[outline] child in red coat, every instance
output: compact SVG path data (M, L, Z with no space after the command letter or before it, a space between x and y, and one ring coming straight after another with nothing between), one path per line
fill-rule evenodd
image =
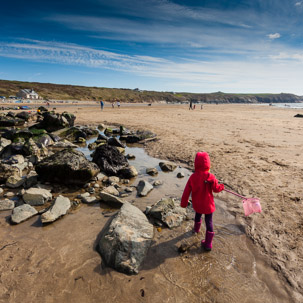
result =
M214 236L213 227L212 217L215 210L215 205L213 196L213 192L221 192L224 188L224 184L219 184L217 179L213 174L209 173L210 167L210 160L209 155L205 152L197 152L195 159L195 171L190 177L187 183L182 196L181 203L181 207L185 208L188 204L188 200L191 193L192 199L192 206L196 213L195 217L194 232L198 233L200 231L202 214L205 214L206 234L205 241L203 239L201 243L205 250L210 251L212 248L212 241Z

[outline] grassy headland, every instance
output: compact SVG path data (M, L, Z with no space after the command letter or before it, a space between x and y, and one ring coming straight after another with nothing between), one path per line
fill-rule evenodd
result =
M43 99L56 100L74 100L89 101L98 100L102 98L107 101L111 101L118 100L122 102L129 102L133 103L166 101L167 102L184 102L192 100L193 102L216 103L281 103L298 102L303 101L303 97L292 94L261 94L235 94L219 92L211 93L162 92L154 91L144 91L137 89L110 88L98 87L91 87L71 85L63 85L47 83L29 82L16 81L0 80L0 96L4 96L7 98L12 95L15 96L20 89L34 89Z

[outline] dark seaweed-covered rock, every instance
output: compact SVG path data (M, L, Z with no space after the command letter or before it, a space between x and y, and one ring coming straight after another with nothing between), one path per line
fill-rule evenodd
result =
M30 121L29 120L31 116L29 112L24 111L19 113L18 114L17 112L16 117L22 119L26 121Z
M70 127L74 125L75 117L74 115L66 113L58 114L59 113L49 112L48 111L42 113L43 119L39 124L35 125L35 128L44 129L49 132L52 132L66 127Z
M54 182L65 184L70 185L68 184L83 185L89 181L99 173L99 167L94 163L90 162L85 158L84 154L79 151L70 149L64 149L44 159L36 165L36 171L41 179L45 181Z
M121 142L118 138L114 137L110 137L112 138L109 138L107 142L108 142L108 144L112 146L121 147L125 148L125 145L121 143Z
M302 118L303 118L303 114L297 114L293 117Z
M119 151L115 146L111 146L107 144L102 144L104 145L98 146L93 155L93 162L97 164L100 167L101 171L105 172L108 175L117 175L119 171L120 170L128 166L128 162L125 156L119 152Z
M90 127L85 127L73 126L75 127L71 127L63 131L59 134L60 136L65 138L69 140L70 141L76 141L80 138L82 138L86 139L92 136L96 136L98 133L99 132L95 129L89 128Z
M6 127L19 126L23 126L25 124L25 120L17 118L14 118L6 116L0 116L0 127Z

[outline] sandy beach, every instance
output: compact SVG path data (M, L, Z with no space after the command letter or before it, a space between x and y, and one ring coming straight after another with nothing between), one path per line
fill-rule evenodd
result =
M257 197L261 199L263 213L245 219L241 206L241 201L226 193L219 196L226 200L229 211L235 214L243 224L247 233L261 252L269 257L272 265L287 281L295 291L303 293L303 246L301 238L303 234L303 211L302 207L303 197L303 155L301 151L303 142L303 120L293 116L303 110L252 105L204 105L202 110L198 107L193 111L188 110L187 106L154 106L148 107L138 106L138 107L114 109L107 107L102 113L99 108L95 109L78 108L75 112L77 116L77 124L117 123L133 129L140 128L150 130L158 135L159 140L146 145L146 149L150 155L163 159L168 159L192 168L194 156L197 151L207 151L210 155L212 162L212 172L223 182L231 186L230 188L247 197Z
M247 197L259 197L261 202L263 212L245 218L240 199L224 192L217 195L223 207L232 215L251 240L250 244L263 261L273 269L273 273L267 270L263 272L263 280L269 279L277 273L285 291L276 283L273 287L282 300L272 299L265 302L302 302L303 294L303 246L301 238L303 234L303 155L301 151L303 142L303 119L293 117L303 110L254 105L204 105L203 109L188 110L187 105L157 105L123 106L113 109L107 103L102 113L99 106L56 107L58 112L66 110L76 115L76 125L121 125L134 130L140 129L149 130L157 134L157 140L146 143L145 148L148 154L154 157L173 161L188 169L192 169L195 154L199 151L209 152L212 163L211 172L231 189ZM0 281L8 283L7 289L1 283L0 292L5 293L1 302L21 302L22 294L27 293L25 302L30 302L30 291L26 289L25 278L37 284L37 289L44 289L42 283L49 283L50 290L43 293L31 292L39 302L89 302L98 302L102 295L97 290L99 286L107 299L119 286L119 281L127 281L114 271L104 270L103 275L107 274L110 278L102 286L99 278L88 284L85 275L97 274L100 260L96 255L82 255L88 258L84 265L66 248L75 244L75 250L84 251L89 246L91 251L100 229L97 225L105 219L94 212L94 207L88 207L77 221L73 215L59 221L69 222L65 232L69 240L64 239L63 234L57 235L55 227L51 226L32 235L29 241L33 247L32 251L15 245L19 240L24 241L25 233L19 231L18 239L14 235L15 227L8 229L8 214L2 215L0 223L1 229L0 238L6 246L0 252L6 261L1 267ZM166 242L164 247L170 257L163 267L153 268L154 264L147 261L142 274L128 280L131 283L123 288L122 294L113 296L113 301L105 300L107 302L119 302L122 296L127 296L135 289L136 293L129 302L183 302L181 297L172 299L170 293L162 289L156 297L142 296L142 289L147 289L146 294L159 291L164 283L169 283L176 278L172 272L163 272L178 256ZM243 244L237 237L223 239L222 235L213 241L218 253L223 259L226 255L226 248L240 251ZM186 273L185 262L193 261L207 264L208 257L194 257L183 260L177 271L179 277ZM59 265L52 261L46 261L48 253L55 254L52 245L59 240L64 244L59 251ZM60 295L54 297L56 281L65 279L66 271L75 279L60 289ZM240 302L238 298L229 299L223 296L219 286L213 286L217 296L212 297L213 302ZM44 282L33 278L39 271L40 263L42 268L40 273L48 277ZM172 240L180 234L180 230L165 234L167 239ZM156 256L162 249L159 245L149 252L149 257L153 252ZM93 241L88 240L85 226L89 226ZM184 291L179 283L174 291L179 295ZM217 274L224 276L224 269L218 264ZM198 299L191 302L210 302L209 296L206 300ZM73 243L73 232L77 233L77 243ZM63 269L52 273L52 266ZM25 223L26 227L36 226L33 222ZM247 299L247 302L262 302L256 299ZM186 294L185 298L192 298L195 294ZM19 264L23 255L24 267ZM49 238L44 239L44 233L49 233ZM18 257L19 261L14 264L14 257ZM19 292L13 291L14 286L18 289L19 282ZM43 262L49 263L43 270ZM26 265L32 266L30 270L25 269ZM9 275L8 271L12 271L15 275ZM157 236L157 240L161 242L161 237ZM70 257L71 263L65 263ZM35 266L30 260L35 259ZM9 291L14 293L10 298ZM89 220L84 216L89 214ZM70 289L74 289L73 296ZM196 276L202 273L197 271ZM186 285L186 276L183 281ZM35 242L40 241L41 246Z

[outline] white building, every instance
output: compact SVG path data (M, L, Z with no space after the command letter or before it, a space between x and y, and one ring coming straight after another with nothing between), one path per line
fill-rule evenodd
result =
M22 89L17 93L17 97L25 99L30 99L37 100L39 99L39 95L32 89Z

